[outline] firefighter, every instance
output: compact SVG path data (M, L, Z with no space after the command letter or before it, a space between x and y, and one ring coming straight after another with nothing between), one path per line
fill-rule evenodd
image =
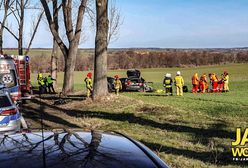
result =
M86 77L84 81L85 81L86 85L87 93L87 98L91 97L92 96L93 88L92 74L93 73L89 72Z
M46 92L46 86L44 81L43 74L42 73L38 73L37 78L39 86L39 93L42 94Z
M163 81L163 84L165 88L166 96L171 95L172 97L173 93L172 87L173 81L171 77L171 74L170 73L166 73L165 77Z
M229 76L228 72L225 71L224 74L224 92L229 92Z
M221 74L221 78L218 82L218 86L217 90L220 92L223 92L224 82L224 74Z
M116 95L119 96L119 92L122 88L122 84L120 80L118 75L115 75L114 77L115 79L113 83L114 85Z
M211 80L212 85L212 89L211 92L217 92L218 90L217 91L218 83L218 78L216 74L214 73L212 73L210 78Z
M200 77L200 80L199 85L201 93L205 93L208 88L207 79L207 77L205 73Z
M192 82L193 88L192 89L192 93L197 93L198 92L199 84L199 80L198 75L196 72L192 77Z
M50 76L52 75L48 75L47 80L47 85L49 92L49 94L54 93L55 93L54 86L53 85L53 81L56 81L56 79L54 79ZM52 91L52 92L51 93L51 91Z
M174 80L174 81L176 88L177 96L183 96L183 91L184 81L182 75L181 77L181 72L179 71L177 71L176 76Z

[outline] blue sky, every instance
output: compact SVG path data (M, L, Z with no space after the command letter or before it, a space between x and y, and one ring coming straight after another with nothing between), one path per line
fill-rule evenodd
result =
M248 0L116 0L116 2L119 7L124 18L124 22L120 30L120 36L118 40L110 44L110 47L118 48L135 47L150 47L173 48L198 48L221 47L239 47L248 46ZM46 25L43 23L35 40L33 47L51 47L52 41L51 36L47 30ZM81 44L80 47L94 47L94 33L91 31L87 31L87 41ZM31 29L27 25L26 30ZM5 45L14 45L9 43Z

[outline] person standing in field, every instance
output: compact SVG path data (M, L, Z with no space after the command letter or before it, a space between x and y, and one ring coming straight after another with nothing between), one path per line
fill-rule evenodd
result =
M228 72L225 71L224 74L224 92L229 92L229 76Z
M193 88L192 89L192 93L197 93L198 92L199 84L199 80L198 75L196 72L192 77L192 82Z
M217 91L218 83L218 78L216 74L214 73L212 73L210 79L212 83L212 88L211 92L217 92L218 90Z
M86 85L87 93L87 98L91 97L92 96L93 88L92 74L93 73L89 72L86 77L84 81L85 81Z
M200 81L199 84L201 93L205 93L208 88L207 79L207 77L205 73L200 77Z
M37 76L37 79L39 87L39 93L42 94L46 92L46 86L44 81L43 74L39 72Z
M53 85L53 81L56 81L56 79L54 79L50 76L52 75L48 75L47 80L47 85L50 95L51 93L55 93L55 91Z
M114 77L115 79L113 83L114 85L116 95L119 96L119 92L122 88L122 84L120 80L118 75L115 75Z
M184 80L182 76L181 77L181 72L179 71L177 71L176 76L174 80L174 82L176 86L177 97L178 96L183 96L183 92Z
M165 77L163 81L163 84L165 88L166 96L171 95L172 96L173 95L173 91L172 87L173 81L171 77L171 74L170 73L166 73Z

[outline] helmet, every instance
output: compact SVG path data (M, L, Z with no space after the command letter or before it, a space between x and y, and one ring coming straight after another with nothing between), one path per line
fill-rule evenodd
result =
M167 73L166 72L165 77L169 77L169 73Z
M178 70L176 74L178 75L181 75L181 72L179 71Z
M92 77L92 73L90 71L88 74L87 72L87 77L91 78Z

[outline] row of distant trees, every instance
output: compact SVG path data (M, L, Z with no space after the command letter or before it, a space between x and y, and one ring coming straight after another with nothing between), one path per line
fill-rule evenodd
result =
M214 65L232 63L248 63L248 50L240 50L219 51L205 51L201 50L189 51L182 50L162 51L147 51L123 50L119 51L109 52L108 61L108 69L118 69L141 68L153 68L176 67L201 66L202 65ZM94 53L88 53L88 55L77 55L75 67L75 71L85 71L93 69L93 63ZM50 57L43 54L41 60L36 59L32 59L32 71L35 72L39 71L46 72L50 72L50 64L48 64ZM63 71L64 67L64 60L61 55L58 60L58 71Z

